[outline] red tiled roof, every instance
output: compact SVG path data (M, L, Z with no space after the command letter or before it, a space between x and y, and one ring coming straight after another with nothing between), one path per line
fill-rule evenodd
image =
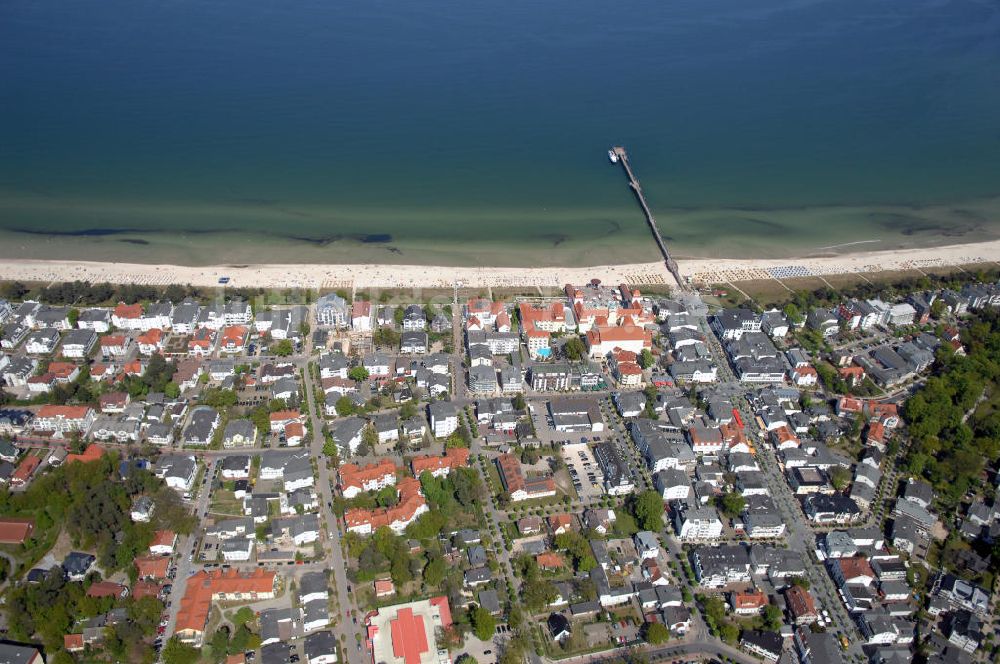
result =
M553 530L557 530L561 528L569 528L572 524L572 516L569 514L557 514L548 517L548 525Z
M772 437L777 445L779 445L785 442L793 442L798 444L799 440L792 430L787 426L782 426L771 431Z
M862 412L864 408L864 402L858 399L849 397L841 397L838 403L838 411L845 412Z
M390 622L391 638L394 656L403 659L405 664L419 664L422 654L428 651L428 645L423 616L415 615L411 607L407 607L397 611L397 617Z
M122 334L112 334L108 335L105 335L100 338L100 343L101 347L113 347L124 346L127 342L127 337Z
M53 361L48 366L48 372L54 374L56 378L67 378L75 372L78 368L76 364L69 362Z
M130 305L119 303L114 310L114 315L119 318L128 319L135 319L140 317L143 313L142 305L138 303Z
M154 533L154 537L150 544L150 547L157 546L168 546L173 547L176 539L176 534L171 530L159 530Z
M785 591L786 602L789 609L794 617L811 616L816 615L815 601L809 592L800 586L791 586Z
M882 417L887 416L898 416L898 405L894 403L886 403L868 402L868 408L870 413L874 416L878 416Z
M734 594L733 599L734 608L739 609L759 609L768 604L768 597L762 592L759 591L755 592L739 592Z
M70 652L84 649L83 634L68 634L64 636L64 649Z
M68 454L64 462L68 464L76 462L87 463L95 461L101 458L105 452L105 449L101 446L97 444L89 444L82 454Z
M124 392L110 392L101 395L99 399L99 403L102 409L111 406L125 406L129 401L129 395Z
M170 559L169 556L145 556L134 559L139 578L148 577L159 579L166 578L169 568Z
M838 563L841 571L845 579L864 577L874 578L874 573L868 561L862 556L854 556L852 557L846 557L838 559Z
M560 554L553 552L544 552L535 557L539 567L543 569L556 569L561 568L566 564L563 558Z
M447 468L452 469L467 466L470 452L468 448L449 448L443 456L426 455L412 458L411 465L414 474L417 478L425 471L435 472Z
M143 597L156 597L158 596L162 586L157 582L146 580L138 580L133 586L131 594L134 599L140 599Z
M628 375L642 375L642 370L639 365L633 362L619 362L617 366L618 373L623 376Z
M240 593L261 595L273 592L276 572L257 569L247 575L240 574L236 569L225 571L201 571L195 574L188 580L185 594L182 598L176 624L176 631L202 631L206 623L214 595Z
M649 330L630 324L624 324L620 326L597 325L586 333L589 346L601 345L616 342L641 341L644 348L650 348L652 344L652 336Z
M123 369L123 373L127 375L141 375L144 371L142 363L140 360L133 360L124 364Z
M161 579L166 578L167 572L170 568L170 556L143 556L135 559L135 568L139 573L139 578L148 576L157 579Z
M56 381L56 377L52 372L47 372L43 374L29 377L26 382L30 385L39 384L51 385Z
M345 523L349 528L370 523L372 531L384 526L388 526L395 521L407 521L413 518L419 508L427 503L422 495L419 481L413 478L403 478L396 485L400 501L394 507L369 510L358 508L348 509L344 516Z
M0 520L0 543L7 544L21 544L29 537L33 531L34 525L34 520L30 518L5 518Z
M344 464L339 469L341 488L353 486L361 488L365 482L379 479L388 475L395 475L397 469L393 462L387 459L382 459L377 463L369 464L362 467L355 464Z
M222 346L243 346L249 333L247 327L239 325L225 327L222 331L221 340Z
M371 312L371 303L367 301L355 301L352 305L352 317L356 318L369 316Z
M156 328L152 328L138 337L137 342L142 345L159 345L163 338L164 334L163 330Z
M12 475L10 480L14 483L23 483L28 480L41 463L41 458L37 456L28 456L20 463Z
M88 406L72 406L50 405L44 405L37 411L37 417L42 418L52 418L61 417L67 419L81 419L85 418L90 410Z
M866 436L866 440L873 440L880 443L884 442L885 434L885 425L880 421L875 421L870 424Z
M104 597L117 597L121 595L125 589L125 586L108 581L100 581L92 584L88 589L86 593L87 597L93 597L97 598Z
M298 410L285 410L283 411L277 411L270 414L270 422L274 423L289 420L297 420L302 416Z

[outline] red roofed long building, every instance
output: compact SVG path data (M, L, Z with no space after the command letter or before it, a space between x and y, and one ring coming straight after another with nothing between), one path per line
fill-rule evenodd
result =
M32 423L32 427L37 431L50 431L59 436L75 431L86 433L96 418L96 411L86 406L70 406L46 405L41 407Z
M555 484L553 478L549 476L526 478L523 473L519 460L513 454L502 454L497 457L496 461L504 487L513 502L530 499L541 498L555 495Z
M427 455L413 458L411 462L411 466L415 477L419 478L423 472L429 472L436 477L443 477L448 475L452 469L467 466L470 453L469 448L449 448L444 456Z
M650 330L635 325L631 318L627 316L620 326L602 325L596 325L588 331L585 336L590 356L595 359L604 357L616 349L630 351L638 355L645 349L652 349L652 334Z
M452 623L447 597L439 596L424 600L381 608L369 615L366 620L368 644L374 661L386 664L436 664L440 661L437 634L437 629L448 629Z
M387 508L368 509L354 508L347 511L344 516L345 525L349 531L364 535L370 534L382 527L387 527L397 534L401 534L407 526L428 510L425 498L421 492L420 482L413 478L404 478L396 483L399 499L395 506Z
M30 518L5 518L0 520L0 544L23 544L31 535L34 528L34 520Z
M370 464L362 467L355 464L344 464L339 469L341 491L344 497L350 499L363 492L374 491L396 484L396 466L389 459L383 459L376 463Z
M235 570L215 571L199 571L188 579L185 593L182 599L176 623L175 633L180 640L200 647L203 641L204 631L213 601L241 601L246 602L272 599L275 595L276 572L257 569L249 574L244 575Z

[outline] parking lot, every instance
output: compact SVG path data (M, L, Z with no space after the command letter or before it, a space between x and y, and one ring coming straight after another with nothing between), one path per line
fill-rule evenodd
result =
M604 494L603 481L603 475L589 446L583 442L563 445L560 451L574 485L581 499L599 497Z

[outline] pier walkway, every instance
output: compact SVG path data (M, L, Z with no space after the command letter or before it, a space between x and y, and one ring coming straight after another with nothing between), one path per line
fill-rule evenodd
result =
M656 243L663 257L666 266L673 276L681 289L685 289L685 284L680 275L678 266L675 260L671 257L666 244L662 237L650 208L644 196L641 185L634 173L629 161L628 154L624 147L616 146L611 150L623 167L629 181L629 185L633 191L643 211Z

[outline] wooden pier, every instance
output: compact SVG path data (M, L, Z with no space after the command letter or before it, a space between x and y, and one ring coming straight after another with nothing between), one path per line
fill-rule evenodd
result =
M616 146L611 150L623 167L629 181L629 185L633 191L642 209L657 245L664 259L666 267L674 277L679 287L683 289L685 285L680 275L678 266L675 260L671 257L666 244L659 231L654 217L642 191L641 185L634 173L630 164L627 152L624 147Z

